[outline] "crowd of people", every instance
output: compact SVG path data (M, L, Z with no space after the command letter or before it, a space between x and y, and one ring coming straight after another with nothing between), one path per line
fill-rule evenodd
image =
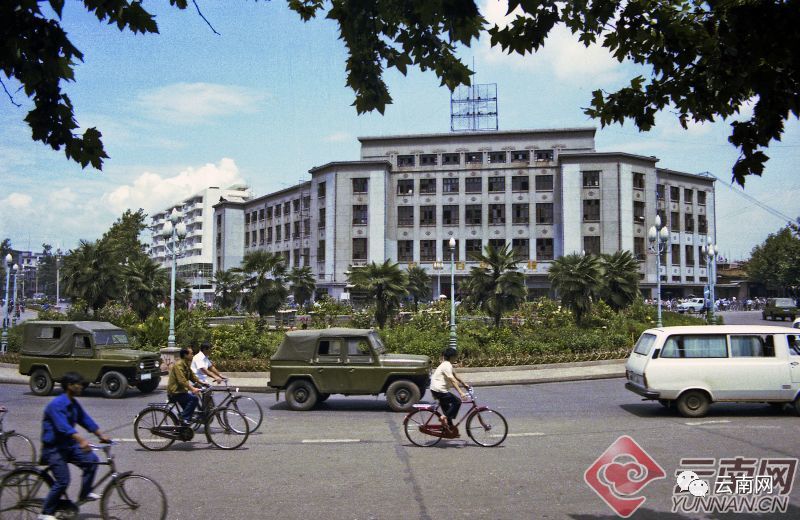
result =
M738 299L735 296L730 298L717 298L715 301L715 309L718 311L749 311L762 310L766 305L767 301L767 297L754 297L743 299ZM662 306L665 310L670 311L677 308L679 304L689 300L689 298L671 298L661 299ZM657 305L657 299L645 299L644 302L649 305Z

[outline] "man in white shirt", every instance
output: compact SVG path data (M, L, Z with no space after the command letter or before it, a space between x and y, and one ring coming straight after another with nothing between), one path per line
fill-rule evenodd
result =
M203 342L198 352L193 357L191 365L191 370L203 384L208 384L208 378L213 379L215 383L221 383L225 378L216 370L208 356L211 351L212 347L209 342Z
M456 376L451 360L455 358L457 354L456 348L448 347L442 353L441 362L432 375L430 387L431 393L440 403L443 413L441 417L442 423L450 433L452 437L459 437L457 428L453 428L454 421L457 415L461 405L461 401L467 397L466 391L462 390L462 384L465 389L468 385ZM449 391L449 388L455 388L461 396L461 400Z

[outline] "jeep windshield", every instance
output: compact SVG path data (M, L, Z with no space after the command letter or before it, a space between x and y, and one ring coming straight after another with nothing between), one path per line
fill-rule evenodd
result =
M129 342L128 336L124 330L118 330L110 329L108 330L98 330L93 333L95 344L98 347L104 347L127 346Z
M380 337L377 333L373 332L370 335L373 347L376 354L381 355L385 353L385 347Z

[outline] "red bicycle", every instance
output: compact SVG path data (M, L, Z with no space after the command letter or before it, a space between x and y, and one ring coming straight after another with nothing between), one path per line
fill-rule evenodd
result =
M433 446L443 438L456 438L453 434L461 423L466 421L466 431L468 435L476 444L486 447L492 447L500 445L505 439L508 433L507 421L502 414L485 406L479 406L476 402L473 389L468 386L467 391L469 397L461 401L471 405L452 430L444 428L440 418L440 409L439 404L413 404L415 410L409 413L404 420L404 427L407 438L415 445L423 447Z

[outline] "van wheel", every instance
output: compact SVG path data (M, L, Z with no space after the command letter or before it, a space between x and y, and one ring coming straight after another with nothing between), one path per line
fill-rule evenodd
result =
M306 380L295 380L286 388L286 398L290 409L297 411L306 411L312 409L316 404L318 397L318 393L314 385L310 382Z
M389 406L394 412L406 412L412 409L414 404L419 401L421 394L418 386L411 381L403 380L399 380L390 384L386 391L386 395Z
M698 418L706 415L711 403L707 394L701 391L695 390L691 390L681 394L676 403L677 409L682 416L690 418Z
M46 396L50 394L53 388L54 384L53 380L49 373L46 369L40 368L34 371L30 376L29 385L33 394L40 396Z
M115 371L108 371L102 378L100 384L101 390L104 396L108 398L121 398L125 393L128 387L127 378L120 373Z

